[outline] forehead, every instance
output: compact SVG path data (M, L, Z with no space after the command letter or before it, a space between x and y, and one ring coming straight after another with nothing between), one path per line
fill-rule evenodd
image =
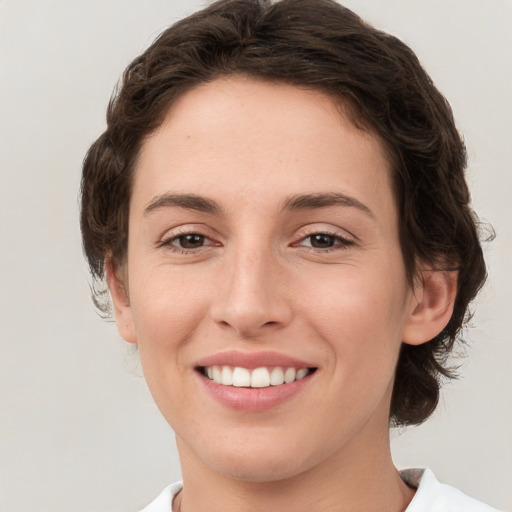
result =
M137 202L141 195L146 201L155 196L169 191L190 192L200 195L221 194L220 200L233 197L246 198L250 192L253 198L321 192L338 192L354 195L361 194L362 188L378 202L383 190L390 192L390 165L385 147L374 132L355 126L343 105L319 91L278 83L270 83L238 76L219 79L199 86L183 95L174 103L161 126L147 138L141 149L136 169L133 200Z

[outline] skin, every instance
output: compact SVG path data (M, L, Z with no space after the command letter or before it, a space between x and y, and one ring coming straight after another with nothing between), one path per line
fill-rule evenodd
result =
M202 511L404 511L414 494L401 480L391 461L388 432L389 407L396 364L402 342L420 344L434 337L450 319L455 291L455 275L423 269L413 290L406 277L398 237L398 219L385 149L376 134L356 128L330 98L322 94L282 84L272 84L236 76L217 80L188 92L173 105L163 125L144 142L137 164L130 207L128 254L123 267L115 269L107 262L108 278L120 333L126 341L138 344L144 374L158 406L176 434L184 482L178 504L183 512ZM258 412L240 412L217 402L205 391L195 366L200 358L234 348L247 353L269 350L298 358L318 368L299 393L274 408ZM282 208L291 196L334 193L350 197L353 202L301 209ZM203 211L159 201L166 194L193 194L215 202L219 211ZM202 235L193 249L183 249L184 234Z

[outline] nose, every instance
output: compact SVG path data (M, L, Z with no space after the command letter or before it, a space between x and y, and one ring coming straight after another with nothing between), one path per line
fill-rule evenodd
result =
M288 325L292 317L292 307L288 298L289 282L286 277L283 267L278 263L278 258L269 251L262 251L260 246L258 252L238 250L233 256L225 261L223 271L219 276L220 286L212 307L212 318L221 328L231 330L240 337L247 338L256 338L268 332L280 329Z

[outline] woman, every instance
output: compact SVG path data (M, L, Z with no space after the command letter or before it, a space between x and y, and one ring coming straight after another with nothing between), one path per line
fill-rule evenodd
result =
M220 1L172 26L126 69L121 87L109 106L107 131L92 145L84 163L82 186L82 228L84 247L94 278L107 281L121 337L137 345L146 379L157 404L176 434L184 482L169 487L146 511L254 510L475 511L493 510L452 488L439 484L430 471L396 471L389 450L389 426L420 424L435 410L439 394L439 377L452 375L446 362L471 301L485 280L485 267L464 176L465 150L448 106L407 46L398 40L367 25L353 13L329 0L284 0L274 4L249 0ZM104 309L108 307L101 292L95 300Z

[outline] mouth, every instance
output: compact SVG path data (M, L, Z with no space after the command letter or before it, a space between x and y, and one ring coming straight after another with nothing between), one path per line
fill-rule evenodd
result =
M317 368L303 368L280 366L266 367L264 366L251 369L239 366L219 365L214 365L210 366L200 366L196 368L197 371L210 380L219 385L242 388L266 388L278 386L284 386L303 379L315 372Z
M311 387L319 368L306 361L284 354L271 351L262 351L252 352L235 350L216 353L205 357L196 362L194 369L207 394L220 404L232 410L248 413L258 413L271 410L289 403L298 403L293 399Z

